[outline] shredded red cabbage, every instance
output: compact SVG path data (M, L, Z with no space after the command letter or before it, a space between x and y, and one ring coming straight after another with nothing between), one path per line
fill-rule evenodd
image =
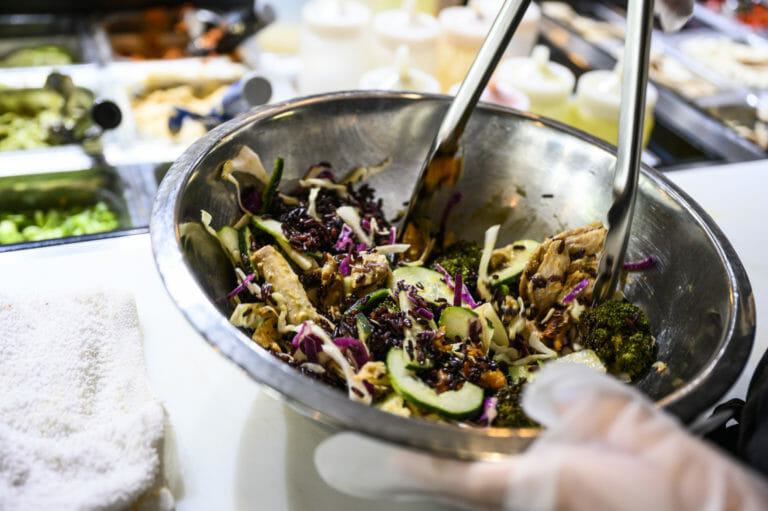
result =
M360 252L365 250L369 247L364 243L359 243L355 248L356 252Z
M362 342L355 338L349 337L340 337L332 339L333 343L341 349L346 351L352 358L358 369L364 365L369 359L368 353L366 348Z
M365 218L361 220L361 225L365 232L370 233L371 230L370 225L370 220L366 218Z
M347 224L343 224L339 237L335 245L336 250L341 251L345 249L349 245L354 244L351 238L352 230Z
M455 278L454 292L454 296L453 305L459 307L461 307L462 299L463 275L458 271Z
M295 350L294 354L299 350L303 352L308 362L315 363L319 362L318 354L323 351L322 346L322 340L317 336L308 331L307 323L305 321L302 325L300 330L292 340L292 344Z
M390 228L389 237L389 244L391 245L396 243L396 228L397 227L393 226Z
M245 289L246 285L254 279L256 275L255 273L251 273L243 279L242 283L239 285L229 293L226 296L227 299L231 299Z
M447 271L440 264L436 263L435 265L435 269L443 275L445 279L445 281L449 288L453 291L454 289L454 284L451 277L450 276Z
M474 308L478 306L478 303L473 299L460 273L457 274L455 283L446 270L440 264L435 264L435 269L444 276L446 284L450 290L454 292L454 306L461 306L461 301L465 302L470 308ZM458 303L456 297L458 293L460 295L460 299Z
M489 397L484 401L483 408L483 413L477 421L484 425L490 426L496 418L498 414L497 407L498 401L498 397Z
M262 193L256 186L250 185L244 188L241 193L241 202L244 209L251 213L255 213L260 211L262 207Z
M627 270L632 271L644 270L655 266L657 261L655 257L651 256L643 260L634 262L625 262L622 267Z
M565 304L569 303L580 293L587 287L590 279L586 278L581 281L562 299L562 303Z
M351 271L349 266L349 262L350 256L348 253L342 260L339 266L339 269L342 275L347 276L349 275Z
M422 307L420 307L416 309L415 313L427 319L432 319L434 318L434 314L426 308Z

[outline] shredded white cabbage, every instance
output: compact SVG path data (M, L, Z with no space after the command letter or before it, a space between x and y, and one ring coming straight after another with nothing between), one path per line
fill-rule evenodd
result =
M478 278L477 287L481 298L486 301L492 301L492 296L490 290L488 267L492 253L494 249L498 235L500 225L494 225L487 230L485 234L484 245L478 269Z
M328 179L320 178L308 178L299 180L300 186L304 188L313 188L311 187L325 188L336 192L343 196L348 196L347 188L344 186L333 182Z
M369 247L373 245L372 241L369 235L362 229L360 216L356 208L349 206L344 206L337 208L336 213L353 231L360 241Z
M355 380L355 371L339 349L333 342L328 334L320 327L311 321L304 322L312 333L322 340L323 344L323 351L317 355L322 358L326 356L333 360L342 372L341 375L345 378L348 388L348 395L350 399L368 404L372 403L372 396L362 381ZM360 392L360 394L352 390L353 388Z
M375 251L381 254L386 255L393 254L402 253L406 251L410 248L410 244L391 244L389 245L382 245L375 247Z
M242 145L238 153L233 159L225 161L222 167L222 178L233 182L232 177L232 172L240 172L252 175L258 180L265 185L269 183L269 178L258 154L247 146Z
M383 170L391 163L393 157L388 157L378 165L367 167L361 167L354 169L346 176L342 179L341 183L346 184L356 184L357 182L364 181L369 179Z
M255 330L268 318L262 313L271 310L263 303L241 303L236 306L231 315L229 321L235 326L249 328Z
M318 195L320 191L320 187L314 187L310 189L308 200L307 214L317 220L321 220L317 213L316 208L316 200Z

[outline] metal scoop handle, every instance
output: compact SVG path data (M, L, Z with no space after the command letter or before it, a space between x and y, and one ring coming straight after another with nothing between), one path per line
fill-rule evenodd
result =
M407 212L400 226L407 225L407 220L411 217L424 189L424 179L428 165L436 155L452 155L457 151L460 139L469 118L495 68L526 11L531 0L505 0L480 49L447 112L432 143L429 151L419 171L417 181L409 202ZM402 234L403 229L397 231Z
M611 297L615 290L626 252L635 205L640 169L650 46L654 9L653 0L629 0L627 16L627 36L624 53L618 138L618 146L613 188L613 203L607 214L607 232L593 290L593 303L599 303Z

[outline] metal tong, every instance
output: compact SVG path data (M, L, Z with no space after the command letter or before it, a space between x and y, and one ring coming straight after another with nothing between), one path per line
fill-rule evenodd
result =
M445 115L419 171L417 180L408 204L407 212L398 226L398 232L401 237L409 222L418 217L419 204L426 201L436 191L435 187L425 185L429 167L436 164L451 165L450 161L459 149L459 141L469 118L496 66L530 4L530 0L506 0L500 10L490 30L448 110ZM459 162L454 162L454 170L457 174Z
M607 214L607 232L593 290L593 305L612 297L616 288L626 252L635 205L639 178L650 47L654 9L653 0L629 0L627 12L627 38L624 51L617 155L613 187L613 203Z

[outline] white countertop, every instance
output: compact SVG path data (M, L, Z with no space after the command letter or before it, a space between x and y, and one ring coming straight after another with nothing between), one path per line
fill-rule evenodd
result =
M186 321L168 296L155 269L148 233L89 242L0 254L0 280L6 293L19 289L39 289L41 293L52 294L61 289L126 289L134 293L145 341L145 358L153 389L166 408L169 425L165 467L179 510L238 509L291 510L440 509L428 504L397 504L363 501L342 495L323 484L311 461L314 448L329 432L322 426L294 412L257 385L238 368L216 353ZM754 349L744 373L726 397L744 397L751 373L768 344L768 330L761 318L768 309L768 261L765 256L768 241L763 223L768 217L768 161L672 172L666 175L691 195L715 220L735 248L747 271L754 291L758 320Z

